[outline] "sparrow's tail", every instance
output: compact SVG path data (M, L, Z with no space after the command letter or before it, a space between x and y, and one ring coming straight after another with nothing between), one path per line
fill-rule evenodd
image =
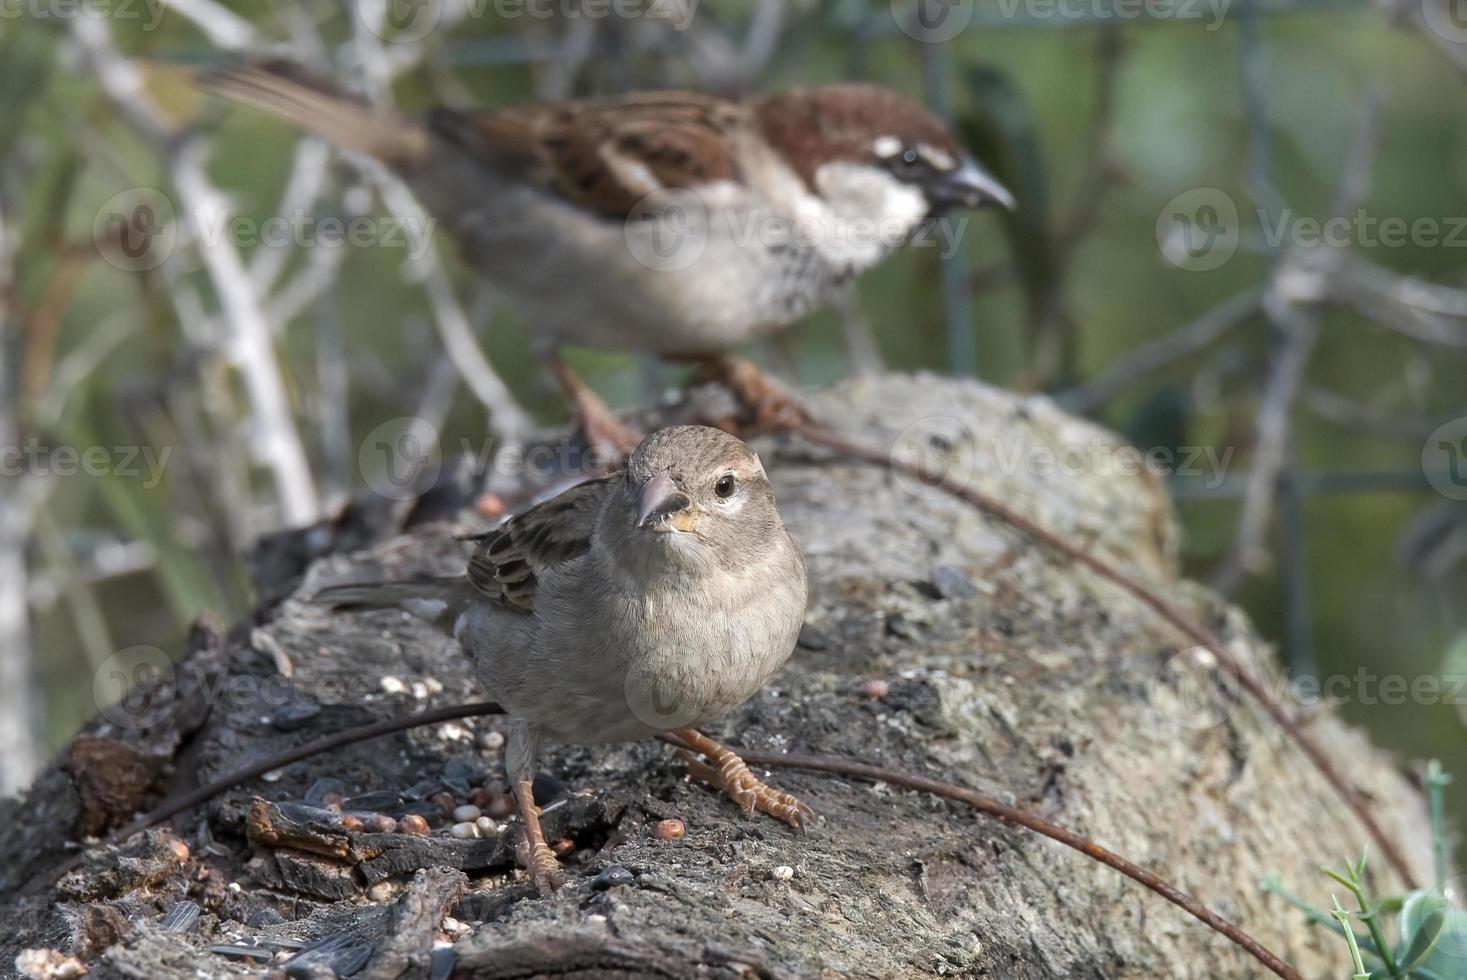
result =
M194 76L197 84L203 89L264 110L320 136L344 148L364 153L396 167L406 167L426 156L431 138L425 127L390 110L376 107L356 96L341 91L333 83L284 60L274 59L209 69Z
M436 626L452 636L455 623L468 604L472 593L472 588L463 576L437 578L422 578L402 581L349 584L326 587L315 593L311 601L334 610L367 609L399 609Z

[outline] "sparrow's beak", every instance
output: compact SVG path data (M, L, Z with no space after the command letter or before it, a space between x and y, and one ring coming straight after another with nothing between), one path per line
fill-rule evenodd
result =
M990 173L965 153L959 166L954 170L939 174L927 185L926 194L936 209L967 208L978 208L988 205L997 205L1009 211L1015 210L1016 202L1013 194Z
M690 510L691 501L667 474L663 473L653 477L642 486L639 497L636 526L663 533L675 530L680 531L690 530L692 517Z

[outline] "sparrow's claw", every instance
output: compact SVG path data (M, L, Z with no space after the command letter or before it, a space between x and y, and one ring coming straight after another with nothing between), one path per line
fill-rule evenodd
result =
M539 822L540 808L534 804L531 781L525 780L516 782L513 791L523 824L523 838L517 855L530 874L540 895L545 897L564 884L565 876L557 858L546 842Z
M528 844L528 852L523 861L541 897L547 897L565 883L565 873L554 853L543 840Z
M676 753L687 763L689 775L694 779L722 791L751 815L756 811L776 818L805 833L815 816L811 808L794 796L769 786L753 774L737 754L694 730L684 730L676 733L695 748L701 755L681 749ZM688 736L690 732L698 737L696 741Z

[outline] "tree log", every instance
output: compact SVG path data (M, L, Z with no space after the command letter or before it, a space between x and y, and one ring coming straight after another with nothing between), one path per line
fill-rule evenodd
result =
M544 759L547 834L567 853L568 886L542 900L513 866L515 824L502 813L501 717L451 722L353 745L255 779L119 847L83 838L124 824L139 807L339 729L433 706L494 697L477 689L461 653L424 625L392 612L328 615L306 599L323 583L462 570L466 549L453 535L485 525L452 489L478 484L451 476L415 506L364 499L333 522L266 541L254 565L262 606L230 631L203 621L168 676L127 708L104 711L0 820L1 963L84 963L95 977L297 976L866 977L1230 977L1258 975L1258 966L1217 934L1118 874L1052 842L922 794L786 769L765 778L812 804L820 820L804 837L687 781L667 747L657 743L555 749ZM1334 941L1258 888L1271 871L1315 899L1328 894L1316 866L1358 851L1365 835L1295 746L1208 661L1129 595L933 488L784 435L757 440L785 517L808 557L813 597L798 650L773 684L709 732L728 743L766 750L843 754L972 786L1087 835L1201 898L1310 976L1343 969ZM848 437L921 457L1101 554L1176 600L1283 691L1271 652L1240 611L1178 575L1176 524L1163 486L1113 435L1037 399L938 377L880 376L809 395L811 413ZM1311 709L1307 726L1333 753L1426 878L1425 807L1397 764L1325 708ZM450 836L442 809L476 794L500 836L470 841ZM651 425L709 411L703 395L643 417ZM669 817L686 824L684 837L659 840L652 828ZM513 500L515 475L494 474L489 488ZM403 832L419 816L433 828L422 836Z

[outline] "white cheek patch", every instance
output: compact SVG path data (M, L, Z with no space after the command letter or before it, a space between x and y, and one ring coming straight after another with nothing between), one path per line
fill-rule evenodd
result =
M929 205L921 189L904 183L880 168L851 162L834 162L820 167L815 174L815 184L820 193L823 224L815 237L815 246L832 264L860 271L873 265L907 240L929 211Z
M879 159L893 156L902 150L902 142L896 138L891 136L881 136L873 142L873 151Z

